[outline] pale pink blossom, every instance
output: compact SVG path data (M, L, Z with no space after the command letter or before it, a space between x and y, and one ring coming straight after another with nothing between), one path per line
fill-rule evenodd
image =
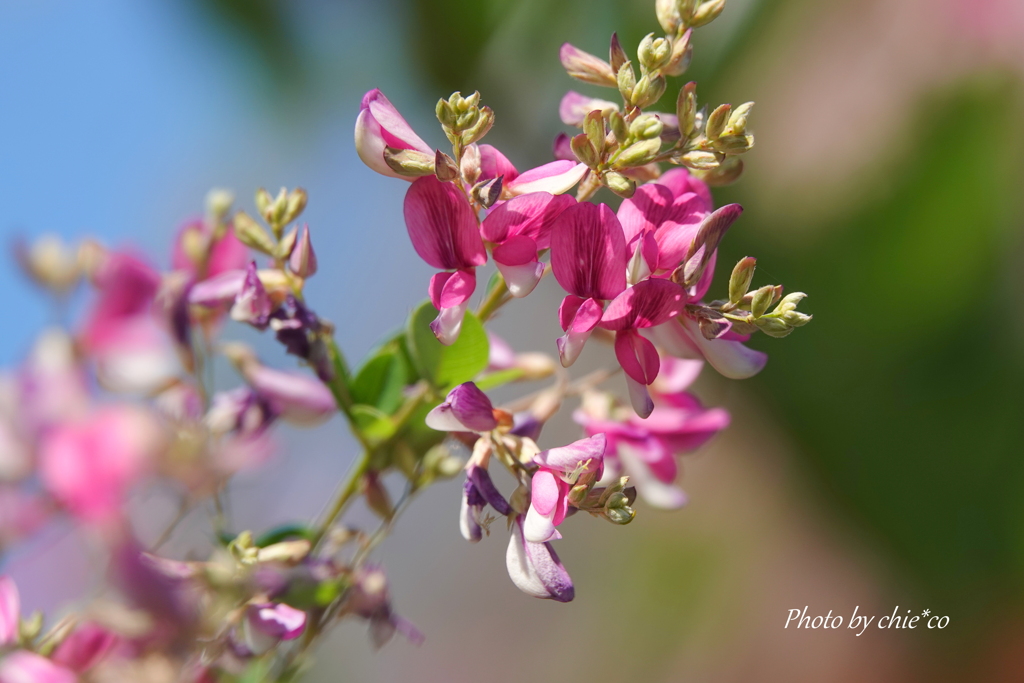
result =
M412 180L397 173L388 166L384 159L385 148L389 147L400 150L415 150L433 156L434 152L413 130L397 110L378 88L366 93L362 100L355 128L355 146L360 159L374 171L387 176Z
M565 446L549 449L538 454L533 461L541 467L533 474L531 482L531 502L522 527L525 540L534 543L542 543L562 537L556 528L565 518L568 511L568 493L572 486L587 480L593 481L601 477L606 441L604 434L596 434Z
M19 650L8 655L0 662L0 683L76 683L77 677L74 672L55 664L49 660L37 654L23 650Z

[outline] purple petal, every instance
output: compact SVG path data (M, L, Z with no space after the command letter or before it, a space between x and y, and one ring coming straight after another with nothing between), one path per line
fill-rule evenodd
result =
M471 466L467 475L483 499L500 514L504 515L508 515L512 513L512 509L503 496L502 496L493 483L486 468L475 466Z
M489 398L472 382L465 382L451 390L443 403L431 410L426 417L426 425L438 431L457 431L486 432L496 428L497 422L493 414L493 406Z
M429 154L434 152L412 129L396 109L378 88L365 93L355 127L355 144L357 152L362 161L373 170L386 176L403 178L386 164L383 157L385 146L400 149L413 149Z
M239 269L226 271L193 285L189 291L188 298L189 302L193 304L211 308L229 304L234 301L241 289L246 277L246 270Z
M564 298L559 310L560 323L566 334L556 341L561 363L564 367L570 367L578 357L592 332L600 322L603 311L601 304L593 299L582 299L570 294Z
M250 605L247 609L247 617L251 625L265 635L282 640L291 640L297 638L304 631L307 619L306 613L283 603L265 603L256 605Z
M301 425L317 424L325 420L335 413L337 407L334 397L321 381L305 374L280 370L257 364L253 364L245 370L245 376L251 387L268 402L272 409L284 419L293 423Z
M580 465L590 460L589 472L597 471L604 456L607 444L606 437L603 433L588 438L579 440L565 446L549 449L540 453L534 458L534 462L548 468L567 473L574 471Z
M272 303L268 294L258 275L256 262L252 261L247 268L245 278L232 307L230 315L236 321L248 323L259 329L265 329L268 324L272 310Z
M577 159L571 147L571 139L566 133L562 132L557 135L553 143L552 152L553 157L557 160L562 160L576 162Z
M5 683L76 683L78 677L71 671L53 663L49 660L37 654L23 650L18 650L4 657L0 665L0 682Z
M687 285L696 283L704 273L706 268L726 231L742 212L742 207L738 204L731 204L720 208L709 215L703 220L694 237L683 268L683 274L684 280Z
M570 602L574 597L574 589L572 581L557 555L549 543L531 543L524 540L521 518L517 518L512 529L512 534L506 555L507 570L514 584L525 593L543 599L553 599L560 602Z
M675 168L663 174L655 182L670 189L676 198L691 192L697 194L704 203L704 210L710 212L713 207L713 200L708 186L702 181L694 177L684 168ZM678 120L675 125L678 126Z

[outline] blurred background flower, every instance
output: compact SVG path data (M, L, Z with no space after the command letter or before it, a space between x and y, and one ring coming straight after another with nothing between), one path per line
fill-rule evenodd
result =
M741 183L716 193L716 203L740 202L748 209L723 245L723 264L755 252L762 272L809 293L816 324L782 344L761 336L754 344L772 356L759 378L739 384L704 373L697 383L704 403L729 409L733 426L683 463L689 507L670 516L642 504L629 533L604 525L578 525L584 541L563 549L579 598L568 606L524 599L504 576L504 533L471 547L458 536L458 482L432 488L381 551L394 598L428 638L419 650L399 640L374 655L357 623L342 626L309 680L421 681L520 680L525 673L564 680L833 681L1018 681L1024 676L1024 327L1017 314L1024 304L1024 86L1024 6L1017 0L729 0L722 18L698 35L691 72L706 101L757 101L752 120L758 140ZM364 168L350 139L362 92L380 86L421 134L436 130L432 110L438 97L478 89L498 116L491 138L522 169L550 160L560 97L573 86L556 59L562 41L599 54L613 29L627 47L657 27L651 0L196 0L165 2L9 3L0 22L0 132L3 239L52 232L68 239L94 234L112 247L132 243L167 267L175 232L198 212L210 186L234 188L247 208L253 187L303 186L311 197L305 218L316 231L320 274L306 290L319 313L341 324L338 340L357 359L417 303L430 270L408 245L393 251L387 280L377 279L375 253L383 243L403 243L402 187ZM259 528L316 515L357 451L340 421L312 432L284 431L282 455L233 485L231 514L237 528ZM18 579L25 611L56 608L99 582L81 559L87 543L68 524L15 551L3 569ZM951 616L943 631L796 631L783 629L788 610L808 606L810 614L890 614L895 607ZM0 274L7 305L0 361L13 365L53 314L10 260ZM551 351L560 327L511 305L495 327L516 349ZM140 534L154 539L176 511L174 498L157 489L135 499ZM181 556L206 545L205 518L196 512L168 548ZM579 438L568 416L544 433L551 445ZM281 357L273 343L237 326L231 331L268 356ZM589 669L577 653L612 652L621 656ZM580 360L580 374L612 358L606 348ZM558 289L546 279L534 294L557 306Z

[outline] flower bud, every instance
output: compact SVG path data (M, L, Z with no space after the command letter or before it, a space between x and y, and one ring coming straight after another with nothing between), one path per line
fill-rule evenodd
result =
M616 87L616 73L609 63L579 49L568 43L564 43L560 50L560 61L570 76L584 82L607 87Z
M312 546L310 541L306 539L295 539L272 544L258 549L256 553L257 562L277 562L291 565L295 565L303 561L310 553Z
M742 173L744 168L742 160L736 156L729 156L717 166L713 168L705 170L699 170L694 175L707 184L714 187L728 185L736 181Z
M438 431L489 432L497 427L493 406L489 398L472 382L467 382L457 386L449 392L444 402L430 411L425 418L427 426Z
M361 484L362 492L368 508L383 519L390 520L394 513L394 509L390 499L390 496L380 480L379 476L376 472L370 471L362 477Z
M679 11L677 0L656 0L656 13L658 21L661 26L666 33L671 35L676 34L682 25L682 18Z
M591 144L592 144L598 156L603 154L606 136L603 112L595 110L588 113L584 119L583 130Z
M437 149L432 165L435 175L440 182L450 182L456 179L459 175L460 171L459 167L451 157Z
M462 136L462 142L466 145L475 143L482 139L489 132L493 125L494 121L494 114L490 107L485 106L481 108L475 122ZM479 97L479 93L475 94Z
M213 188L206 194L205 203L207 216L213 224L221 223L230 212L231 207L234 201L234 194L229 190L218 188Z
M289 267L293 273L305 279L310 277L317 272L317 259L311 243L310 232L307 226L303 226L302 235L293 249L289 258Z
M808 295L802 292L793 292L783 298L774 312L778 314L782 314L795 311L800 301Z
M479 183L473 187L471 193L475 201L480 204L483 208L490 208L500 199L503 186L503 176L498 176L487 181Z
M269 323L269 318L274 306L259 276L255 261L252 261L246 271L242 286L235 299L230 314L233 320L247 323L261 330L266 328Z
M631 103L638 108L645 108L654 104L661 98L665 91L667 83L665 77L658 75L654 76L647 74L640 79L632 92Z
M570 144L573 152L578 160L590 168L598 166L600 162L600 158L596 149L586 134L579 134L572 138Z
M24 272L38 284L58 294L69 292L77 284L81 274L76 251L56 236L46 235L37 240L29 247L19 243L15 248L16 257Z
M773 300L775 289L773 285L767 285L754 292L751 303L751 312L755 318L759 318L764 315Z
M383 158L388 167L397 174L404 177L418 177L428 175L435 172L435 156L415 149L400 149L389 147L384 148Z
M742 136L746 134L746 128L748 116L755 102L747 102L738 106L731 114L724 132L725 135L735 135Z
M294 221L302 214L308 202L308 194L303 188L294 188L287 196L281 216L281 224L285 225Z
M722 134L728 122L731 110L731 105L727 104L722 104L713 111L708 118L705 127L705 135L708 139L713 141L718 139Z
M617 33L613 33L610 42L610 65L613 72L616 74L621 67L628 59L628 58L619 41Z
M632 122L629 127L629 132L630 136L642 140L646 140L659 137L664 129L664 125L658 116L651 114L643 114Z
M689 23L691 27L698 28L709 23L718 17L724 8L725 0L707 0L700 4L693 13Z
M479 147L475 145L468 145L463 151L461 162L461 173L466 182L471 184L475 184L481 175L482 169L482 156Z
M617 141L621 143L626 141L629 135L629 128L623 115L620 112L616 111L609 114L608 121L610 131Z
M729 287L729 300L731 304L736 305L741 301L746 294L750 286L754 273L756 265L756 259L752 257L744 257L735 266L730 278Z
M642 39L638 48L638 60L642 68L647 72L652 72L656 71L667 63L672 55L672 45L664 38L655 38L652 32Z
M637 166L641 166L650 162L656 157L661 147L661 138L657 138L638 141L622 151L616 160L615 166L619 168L628 168Z
M633 104L633 91L637 84L636 77L632 67L631 62L627 61L621 66L617 72L616 83L620 93L625 102Z
M707 315L702 316L698 318L698 326L703 337L710 340L718 339L731 329L732 323L722 315L706 311Z
M589 492L590 488L589 484L578 484L570 489L567 497L570 504L576 507L580 507Z
M788 325L792 327L800 327L810 322L813 316L801 313L795 310L793 311L788 311L781 316L782 320Z
M691 40L692 30L687 30L682 36L677 38L673 41L671 53L668 62L662 69L662 73L668 76L680 76L687 70L692 59L693 47Z
M782 338L789 335L794 329L787 324L782 320L778 318L768 317L762 317L755 320L755 325L764 333L774 338Z
M696 83L691 81L682 88L679 93L676 110L679 128L682 137L689 138L695 129L695 125L697 112L697 103L695 91L696 87Z
M235 233L238 238L244 245L268 255L272 255L276 248L275 240L253 219L243 211L239 211L235 216L233 221Z
M617 195L624 198L628 198L632 197L636 189L636 183L621 173L614 171L609 171L604 174L603 179L605 185L613 192Z
M717 168L719 164L718 157L712 152L693 150L682 155L679 159L681 164L696 170L709 170Z
M750 150L754 144L754 135L723 135L714 141L714 147L717 152L727 155L736 155L744 153Z

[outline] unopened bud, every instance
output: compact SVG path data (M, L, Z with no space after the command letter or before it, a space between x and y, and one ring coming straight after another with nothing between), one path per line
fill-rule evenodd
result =
M236 235L241 242L247 246L268 255L273 255L276 248L275 240L267 233L265 229L243 211L238 211L233 220L234 228Z
M813 316L801 313L794 310L785 312L781 317L785 323L792 327L801 327L809 322Z
M497 202L501 195L503 184L503 175L475 185L472 189L471 193L474 199L484 208L489 208Z
M724 8L725 0L707 0L699 5L693 14L689 22L689 25L696 28L706 25L718 17Z
M389 147L385 147L383 156L386 164L394 171L403 177L419 177L429 175L435 172L435 160L434 156L418 150L408 149L400 149Z
M731 114L724 132L725 135L737 135L742 136L746 134L747 119L755 102L747 102L738 106Z
M567 496L569 503L576 507L580 507L580 506L586 498L591 486L587 484L579 484L572 487Z
M683 138L689 138L694 131L697 113L696 84L691 81L682 88L679 93L676 110L680 132Z
M461 162L461 173L466 182L471 184L475 184L479 178L482 171L482 157L478 146L474 144L466 146L463 152Z
M296 244L290 255L289 262L289 267L293 273L305 279L314 275L317 271L317 259L311 243L310 232L308 226L304 226L301 237Z
M274 203L274 199L265 188L257 188L255 195L255 203L258 211L261 216L266 216L270 211L271 207Z
M666 33L672 35L677 33L682 24L682 19L679 12L677 0L656 0L656 13L658 21L661 26Z
M259 549L256 556L258 562L280 562L288 564L297 564L307 557L311 549L311 541L304 539L298 539L271 544Z
M621 95L626 102L633 103L633 91L637 84L636 77L630 61L626 61L620 68L617 73L617 86Z
M583 126L583 130L599 157L603 153L606 135L604 117L602 112L596 110L588 113L584 120Z
M706 170L699 170L695 175L709 185L715 187L728 185L733 183L741 176L744 167L741 159L736 156L729 156L716 167Z
M662 73L668 76L681 76L688 68L692 59L693 47L691 40L692 30L688 30L680 37L675 39L672 44L671 54L667 64L662 69Z
M582 133L572 137L570 144L573 152L579 161L590 168L594 168L600 164L600 158L596 149L586 134Z
M649 72L653 72L657 70L668 62L672 54L672 49L670 43L664 38L655 38L653 33L649 33L640 43L638 49L638 60L642 68Z
M435 157L432 164L435 175L440 182L450 182L456 179L459 175L460 170L459 167L451 157L439 150L436 150Z
M716 139L713 144L716 151L726 155L736 155L744 153L750 150L754 144L754 135L724 135Z
M631 103L638 108L644 108L655 104L663 95L667 86L666 79L661 75L654 76L648 74L641 77L632 92Z
M664 125L658 116L651 114L644 114L635 119L629 126L629 134L633 137L640 140L645 140L659 137L664 129Z
M566 42L560 49L560 61L570 76L584 82L601 86L616 87L616 73L609 63L591 54L585 52Z
M231 191L224 189L214 188L207 193L205 202L207 214L213 224L222 222L229 212L234 201L234 195Z
M616 74L623 64L629 60L619 41L617 33L613 33L610 42L610 67Z
M723 316L720 315L716 316L698 317L698 326L704 338L710 340L718 339L731 329L731 323Z
M755 318L759 318L764 315L767 310L772 303L774 297L775 287L772 285L766 285L754 292L751 302L751 312Z
M613 171L609 171L603 175L604 184L614 193L619 196L624 198L628 198L632 197L636 189L636 183L619 172Z
M747 256L743 258L737 263L732 272L729 283L729 302L735 305L741 301L749 289L754 273L756 265L756 258Z
M718 158L714 153L697 150L693 150L684 154L679 158L681 163L690 168L697 170L710 170L718 167L719 163Z
M281 222L284 225L295 221L303 212L308 202L308 194L303 188L295 188L288 194Z
M390 496L380 480L378 473L370 471L363 476L361 483L362 492L367 505L371 510L382 518L386 520L392 517L394 509L391 503Z
M462 141L466 145L478 142L489 132L493 125L494 121L494 113L490 107L485 106L480 109L474 124L463 134ZM480 93L475 93L478 99Z
M42 612L36 610L26 619L21 619L18 630L19 641L28 643L34 641L40 634L42 630L44 622L44 618Z
M794 292L787 295L783 298L774 312L779 314L783 314L791 311L795 311L800 301L802 301L807 295L802 292Z
M292 229L285 233L279 242L276 250L275 257L282 259L288 259L292 253L298 240L298 226L293 226Z
M763 317L757 319L754 324L763 332L769 336L776 338L782 338L789 335L794 329L779 318L769 317Z
M616 111L609 114L608 121L609 127L616 140L621 143L626 141L629 135L629 128L622 114Z
M722 104L713 111L708 118L705 127L705 135L708 139L713 141L718 139L722 134L728 122L731 110L731 105L727 104Z
M616 167L623 168L628 168L643 165L653 160L657 155L661 147L661 138L653 138L655 139L642 140L631 145L621 152L616 161Z
M456 121L457 115L447 99L441 98L438 102L435 109L436 117L445 129L449 129L454 127Z

